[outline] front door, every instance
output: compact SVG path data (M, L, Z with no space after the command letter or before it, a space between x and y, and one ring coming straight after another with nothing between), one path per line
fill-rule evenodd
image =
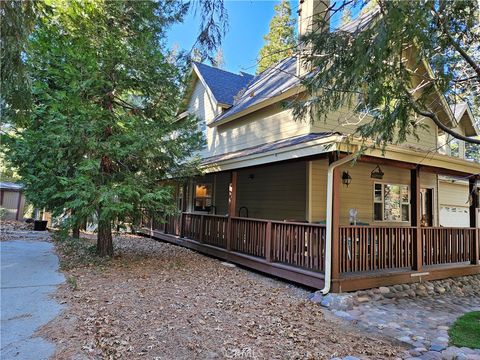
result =
M421 225L430 227L433 226L433 189L421 189L420 191L421 203L420 201L421 207Z

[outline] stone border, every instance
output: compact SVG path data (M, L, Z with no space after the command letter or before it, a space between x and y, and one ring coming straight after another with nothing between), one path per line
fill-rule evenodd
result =
M376 288L348 293L333 294L331 293L324 296L318 291L312 294L310 300L320 304L325 307L331 310L340 311L350 310L356 305L372 301L380 301L386 299L423 297L447 294L453 294L459 296L480 295L480 274L432 281L424 281L416 283L406 284L401 284Z

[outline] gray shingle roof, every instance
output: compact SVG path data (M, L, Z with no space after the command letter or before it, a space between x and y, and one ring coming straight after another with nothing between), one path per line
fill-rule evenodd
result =
M236 74L220 69L203 64L195 61L194 64L215 98L217 102L228 105L233 105L235 95L241 90L247 86L248 84L254 77L253 75L243 72L240 74Z
M240 112L258 103L281 94L297 85L301 82L297 74L297 64L295 56L291 56L270 67L260 74L254 77L243 86L244 90L237 94L232 94L233 102L233 106L226 111L215 118L213 123L221 122L222 120ZM362 31L366 28L379 13L379 9L375 8L369 12L361 15L352 21L340 27L337 31L343 31L351 33ZM218 81L229 81L225 78L219 78ZM218 70L204 65L202 65L208 68ZM236 76L237 75L226 72L228 74Z
M340 133L326 132L320 132L318 133L311 133L303 135L296 136L285 139L275 141L256 146L241 150L228 153L205 158L201 163L205 165L240 157L248 156L249 155L258 154L290 146L292 146L310 141L319 139L326 138L335 134L340 135Z
M265 100L281 94L287 90L300 83L300 79L296 75L296 57L292 56L285 59L267 69L253 79L243 93L238 94L232 107L221 115L214 119L214 123L222 120Z

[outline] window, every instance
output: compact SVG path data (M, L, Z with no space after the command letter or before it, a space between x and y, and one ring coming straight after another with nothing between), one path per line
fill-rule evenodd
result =
M211 183L198 183L195 185L194 206L194 211L198 211L209 212L211 211L212 204L212 200L213 186Z
M402 185L388 184L374 183L374 220L377 221L400 222L405 222L409 221L410 208L409 189L409 185Z

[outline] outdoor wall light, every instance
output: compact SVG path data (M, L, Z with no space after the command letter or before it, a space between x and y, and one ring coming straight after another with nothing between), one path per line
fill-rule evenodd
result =
M352 178L349 174L348 171L343 171L342 176L342 181L343 185L349 186L352 180Z
M381 169L379 165L377 165L371 173L371 178L378 179L383 179L384 173Z
M249 174L248 177L248 179L253 180L255 177L255 175L253 174Z

